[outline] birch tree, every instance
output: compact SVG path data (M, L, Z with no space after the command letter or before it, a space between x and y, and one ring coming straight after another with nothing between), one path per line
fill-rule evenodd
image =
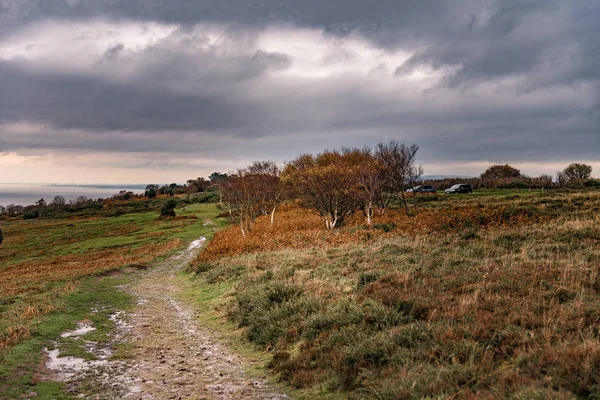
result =
M396 192L403 202L406 214L409 215L409 210L405 192L411 183L419 181L423 173L422 167L415 165L416 157L419 147L414 144L407 146L406 144L395 141L390 141L386 143L382 142L376 145L375 155L383 167L388 187L392 190Z
M295 195L311 208L315 209L322 217L327 229L333 229L341 226L345 220L362 206L356 183L357 166L350 162L350 157L346 156L340 152L334 150L321 153L316 155L302 155L286 165L283 172L284 181L290 185Z
M244 170L238 170L235 174L231 174L228 180L220 183L221 187L222 203L226 208L232 220L239 225L242 235L245 236L252 230L253 221L260 215L260 212L257 187L253 184L251 176L246 176Z
M371 227L375 206L384 207L388 204L383 201L382 197L385 180L384 171L380 162L374 157L373 152L370 148L366 147L362 149L353 149L345 150L344 155L354 167L354 176L355 180L354 184L357 185L358 193L363 205L363 212L365 216L367 225Z
M263 214L270 215L270 224L274 225L274 218L277 207L284 201L284 186L280 176L281 170L277 164L271 161L256 161L244 170L245 176L251 176L254 183L257 187L258 191L257 193L259 197L258 201Z
M226 180L220 181L222 200L228 211L232 220L239 224L243 237L252 230L254 220L261 215L270 215L271 224L273 224L276 209L284 199L283 185L279 176L281 169L272 161L258 161L243 169L239 169Z

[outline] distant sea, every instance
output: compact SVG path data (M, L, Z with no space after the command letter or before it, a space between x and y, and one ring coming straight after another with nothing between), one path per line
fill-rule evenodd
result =
M137 194L143 193L146 185L62 185L54 184L50 185L38 184L22 184L14 183L8 184L0 183L0 205L5 206L11 204L21 205L25 206L33 204L42 198L49 204L56 196L63 196L67 201L74 200L80 196L84 196L90 199L105 198L110 197L122 190L131 191Z

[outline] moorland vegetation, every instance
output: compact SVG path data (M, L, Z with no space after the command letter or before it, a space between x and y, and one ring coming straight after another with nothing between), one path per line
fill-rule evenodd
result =
M25 207L11 205L0 209L0 361L0 377L11 384L0 389L13 393L31 386L42 346L100 304L105 313L102 323L109 326L108 313L127 304L107 278L115 271L141 268L202 234L210 236L226 217L232 224L217 235L190 265L197 291L204 293L200 308L220 320L229 320L256 349L270 354L269 368L292 386L350 397L384 399L441 398L600 398L600 274L599 181L591 177L591 166L573 163L553 177L528 177L509 165L492 166L477 178L422 181L423 170L416 163L418 147L391 141L369 148L332 150L300 156L282 166L269 161L256 162L232 173L188 180L186 185L148 185L143 196L124 191L108 199L79 199L69 202L62 198ZM415 185L425 183L444 189L456 183L471 183L476 190L471 196L406 192Z
M551 180L540 189L511 185L509 190L479 188L473 195L409 194L404 190L412 185L421 172L414 163L408 163L402 186L393 186L383 163L377 163L377 150L351 149L302 156L278 170L262 162L236 172L223 189L222 213L236 223L217 234L190 267L201 290L214 295L202 304L235 324L250 343L270 354L269 368L295 387L316 389L358 398L391 399L444 398L484 399L509 398L546 399L588 399L600 397L600 230L599 226L600 194L589 175L571 179L571 189L561 188ZM478 178L484 183L523 178L517 170L501 165Z
M375 399L451 398L535 398L590 399L600 395L600 218L600 190L588 189L579 191L531 192L521 189L498 195L491 190L468 198L439 195L439 199L421 204L417 215L407 216L402 209L391 209L382 215L375 215L369 228L360 214L350 217L342 228L326 230L318 213L295 203L282 206L273 225L268 216L259 217L245 237L233 226L221 231L191 266L202 287L220 288L211 305L214 310L236 324L246 338L258 348L271 353L270 368L296 387L315 388Z

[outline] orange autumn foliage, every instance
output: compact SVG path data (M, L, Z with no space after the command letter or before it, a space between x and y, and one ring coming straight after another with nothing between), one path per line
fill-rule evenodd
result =
M297 203L288 203L280 208L276 216L274 225L270 224L268 216L257 218L252 231L244 237L237 226L232 226L216 234L215 238L198 257L196 262L205 262L214 261L222 257L240 254L273 251L286 248L293 249L305 249L320 246L337 247L344 244L366 242L385 235L424 235L478 228L488 228L516 223L543 221L547 216L535 209L510 207L487 208L471 205L449 208L426 209L411 217L405 215L404 211L397 209L387 210L383 215L373 215L373 225L370 229L364 225L364 216L360 213L356 213L347 220L342 229L327 230L322 219L316 212L302 207Z
M101 250L92 250L87 252L62 256L49 257L43 260L28 261L16 264L0 269L0 291L6 297L29 292L37 292L37 286L49 282L54 282L73 279L130 264L147 262L178 247L182 242L178 239L166 242L146 245L128 249L116 248Z

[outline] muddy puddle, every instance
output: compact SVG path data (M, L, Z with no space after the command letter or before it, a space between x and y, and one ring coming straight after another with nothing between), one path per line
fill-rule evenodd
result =
M63 332L60 336L64 338L73 337L79 337L89 332L96 330L97 329L91 325L93 324L86 322L81 322L77 324L77 328L75 330Z
M66 391L84 398L125 398L140 391L139 383L133 378L127 376L126 372L131 367L127 362L113 358L115 351L115 345L123 342L131 327L126 320L124 312L120 311L109 316L110 320L114 323L116 328L110 340L102 343L85 339L86 334L97 329L90 322L84 321L78 323L76 329L64 332L60 336L78 342L84 350L88 353L85 358L64 355L59 342L55 342L53 349L44 348L45 363L44 368L44 379L62 382L66 384ZM80 388L90 381L94 381L95 388L83 395Z

